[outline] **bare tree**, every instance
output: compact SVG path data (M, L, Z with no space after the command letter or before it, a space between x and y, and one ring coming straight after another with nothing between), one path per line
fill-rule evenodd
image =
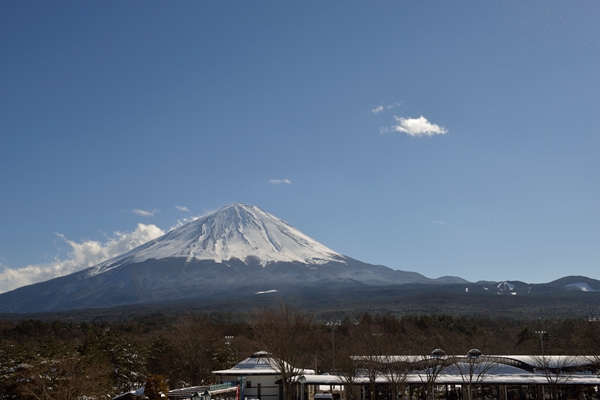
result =
M482 355L481 351L475 349L471 349L466 356L458 356L452 357L450 361L453 367L457 369L466 388L467 398L469 400L473 400L473 385L481 385L488 374L492 373L494 369L496 369L498 364L491 358Z
M384 372L384 376L390 387L391 399L394 400L404 396L408 376L413 370L412 357L402 356L398 354L406 354L406 348L407 342L399 333L405 331L405 327L396 319L388 316L387 319L389 327L383 341L383 349L387 350L385 354L391 354L393 355L383 357L382 362L385 366Z
M585 357L587 362L588 363L587 368L593 370L593 371L600 380L600 356L599 354L595 354L593 355L589 355Z
M535 366L545 377L550 387L550 398L558 398L559 386L567 383L578 368L575 356L558 356L556 355L548 356L544 350L544 341L548 341L551 346L555 340L545 331L535 331L535 333L539 335L540 342L541 356L534 356L532 360Z
M58 359L46 360L39 360L34 363L23 367L19 374L18 380L20 384L17 389L19 398L24 399L49 400L54 399L74 400L84 398L97 398L106 394L106 388L110 387L109 368L92 360L73 356Z
M355 335L349 334L342 337L338 340L339 345L336 354L336 370L346 393L347 393L347 399L352 400L359 397L359 393L355 393L356 385L355 387L356 381L360 374L360 368L359 361L356 356L358 347Z
M412 370L411 364L405 357L395 356L382 356L381 360L383 368L383 376L390 386L391 396L391 400L397 400L399 396L404 393L405 385L408 375Z
M600 323L595 319L589 321L582 331L582 336L578 348L587 348L589 353L586 357L590 368L592 368L598 377L600 378Z
M266 351L270 353L280 373L282 381L284 400L293 400L295 385L291 378L300 375L304 372L302 368L310 364L314 353L313 349L316 347L316 337L315 332L317 328L312 315L301 312L281 303L277 310L265 309L256 312L256 321L254 325L254 331L259 342Z
M381 334L376 325L361 321L360 325L358 325L354 332L357 352L356 359L358 366L364 375L368 378L370 385L371 400L377 400L377 378L381 376L382 367L379 355L379 343Z
M429 355L423 355L418 357L414 365L417 367L416 373L425 385L425 394L427 399L434 400L435 396L435 392L434 390L436 381L440 374L445 370L447 366L451 364L451 360L449 360L444 351L440 349L436 349Z
M371 354L365 354L357 357L357 361L360 369L364 375L368 378L370 386L370 400L377 400L377 379L381 374L381 365L377 355Z
M534 363L547 380L550 390L550 397L553 399L558 398L559 388L570 380L574 373L578 370L578 366L576 362L577 357L569 355L557 356L553 355L553 356L542 355L540 356L533 356Z
M214 366L214 355L216 351L216 344L219 338L212 322L206 315L188 315L180 318L178 322L174 327L173 343L177 353L179 379L182 385L199 385L209 383L211 378L211 373Z
M146 382L145 386L144 395L150 400L160 400L168 395L169 389L164 376L157 374L150 374Z

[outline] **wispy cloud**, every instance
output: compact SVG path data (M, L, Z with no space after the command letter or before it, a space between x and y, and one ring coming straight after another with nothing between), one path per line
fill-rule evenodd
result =
M186 224L196 220L202 217L204 215L199 215L201 216L196 216L178 219L175 225L169 228L169 231L171 231L180 227Z
M132 212L138 215L145 217L152 217L157 213L161 211L156 209L149 211L138 209L134 209Z
M440 225L446 225L446 223L442 221L432 221L432 223Z
M289 179L285 178L283 179L272 179L268 182L271 184L278 185L284 184L287 184L291 185L291 181Z
M189 208L184 206L180 206L179 205L175 206L176 209L183 212L191 212Z
M212 213L218 209L213 209L215 210L208 210L204 213L200 215L188 217L185 217L177 220L176 224L172 226L169 230L170 231L171 231L180 227L186 224L197 220L207 215Z
M381 104L372 110L373 113L377 115L385 110L388 110L393 108L402 106L403 102L396 102L394 103L383 106L385 105Z
M429 122L426 118L422 116L418 118L404 118L395 116L397 123L397 125L391 127L394 131L406 133L411 136L431 136L435 134L444 134L448 132L446 128Z
M112 237L107 237L105 241L84 240L77 242L67 239L63 234L57 234L70 248L65 258L56 256L53 262L28 266L21 268L10 268L4 265L0 265L0 292L8 291L23 286L62 276L93 266L101 262L129 251L140 245L163 235L164 231L152 224L147 225L139 223L133 232L115 232Z

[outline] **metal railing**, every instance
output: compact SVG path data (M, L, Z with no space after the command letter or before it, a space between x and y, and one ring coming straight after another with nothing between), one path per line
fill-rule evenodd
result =
M222 384L212 385L210 385L208 390L211 391L215 391L228 389L232 387L232 386L231 382L226 382Z

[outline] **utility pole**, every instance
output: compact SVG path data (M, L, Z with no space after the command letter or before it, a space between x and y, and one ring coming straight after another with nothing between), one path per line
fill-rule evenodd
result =
M331 326L332 332L332 373L336 374L335 373L335 343L334 332L335 326L337 326L341 325L341 321L337 321L335 322L327 322L326 324L327 326Z
M373 333L372 336L375 337L376 341L376 356L379 356L379 339L382 335L382 333Z
M542 362L543 372L545 376L547 373L547 362L545 358L543 343L543 335L546 334L546 331L536 331L534 332L540 336L540 340L542 357ZM542 399L546 400L545 399L544 386L542 384Z
M534 332L540 336L540 340L541 346L542 357L545 357L544 353L543 340L543 335L547 334L546 333L546 331L536 331Z

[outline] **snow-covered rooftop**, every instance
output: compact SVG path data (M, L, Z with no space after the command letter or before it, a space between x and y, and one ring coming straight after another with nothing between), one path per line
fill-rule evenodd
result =
M534 384L547 385L550 380L562 384L600 385L600 376L597 372L598 356L552 355L548 356L532 355L491 355L483 356L480 352L476 358L462 355L445 355L441 357L433 357L429 355L354 356L356 360L366 359L375 360L381 364L382 373L378 376L377 381L383 383L388 381L385 375L386 364L391 365L398 362L407 363L408 372L406 376L406 383L425 383L427 379L427 374L426 370L431 368L432 362L442 361L446 362L435 382L441 384L460 384L468 380L469 371L473 371L475 377L480 374L482 382L489 384ZM307 378L307 382L317 384L343 382L343 377L328 376L321 378ZM367 376L363 376L359 373L354 382L358 384L365 384L369 381Z
M277 364L270 354L264 351L260 351L245 359L232 368L224 370L212 371L213 374L218 375L233 375L237 376L248 375L278 375L280 370ZM302 370L298 368L298 373L308 375L313 375L315 374L314 370L306 369Z

